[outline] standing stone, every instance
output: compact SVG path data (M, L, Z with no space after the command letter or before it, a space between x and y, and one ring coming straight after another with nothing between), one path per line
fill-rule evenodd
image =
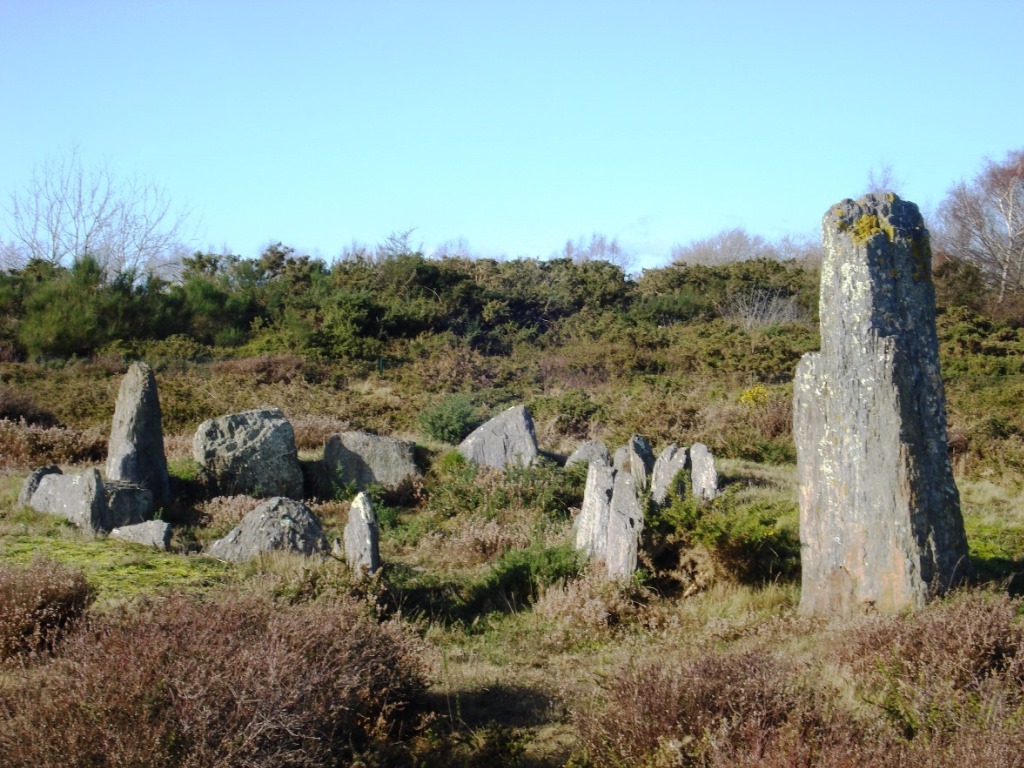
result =
M634 476L626 471L616 472L608 519L606 540L605 563L608 576L620 580L628 580L636 570L640 538L643 527L644 514L640 496L641 491Z
M574 523L576 549L584 552L589 560L603 560L606 552L608 522L616 473L612 467L605 464L591 463L589 467L581 510Z
M286 551L309 556L326 552L328 548L327 539L315 514L302 502L280 497L276 497L264 501L245 516L237 527L226 536L212 543L207 549L207 554L213 557L234 562L243 562L263 553Z
M381 566L379 551L379 531L377 519L370 497L365 493L358 493L351 505L347 524L344 530L345 559L350 569L357 575L375 573Z
M108 479L138 484L150 490L156 503L162 503L170 498L169 480L163 442L161 414L155 378L149 366L140 362L133 362L122 380L115 408L108 448L106 474Z
M610 466L612 462L611 456L606 444L598 440L587 440L580 445L567 459L565 465L567 467L577 463L581 463L592 464L596 463L606 466Z
M689 451L685 448L681 449L674 442L663 450L656 460L652 471L651 488L651 496L654 502L659 505L664 505L670 492L679 493L686 483L678 483L679 474L687 467L689 460Z
M378 436L359 432L345 432L330 436L325 443L323 460L330 477L342 485L351 483L362 490L374 483L393 489L406 481L420 476L420 472L414 461L414 443L395 438Z
M535 432L531 416L524 405L512 407L477 428L457 448L468 461L498 469L504 469L506 465L529 466L538 454Z
M690 449L692 492L695 497L702 501L708 501L715 498L719 494L718 483L718 476L713 457L705 444L696 442Z
M798 459L802 584L801 611L810 614L843 614L867 607L889 612L922 606L931 594L939 594L959 583L969 574L967 543L948 454L944 392L940 373L928 234L917 207L892 195L869 195L856 201L845 200L827 211L822 224L825 250L820 292L821 352L806 354L797 369L794 387L794 432Z
M614 455L613 466L619 471L625 471L631 474L639 492L647 489L649 476L653 469L655 459L651 445L647 439L639 435L632 435L626 445L619 448Z
M210 472L222 494L246 494L265 497L282 496L300 500L303 495L303 476L296 449L293 428L279 408L265 408L225 416L203 422L197 430L193 442L193 458Z

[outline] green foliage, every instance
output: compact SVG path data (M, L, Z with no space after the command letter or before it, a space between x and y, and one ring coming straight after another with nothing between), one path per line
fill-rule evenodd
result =
M474 403L474 398L467 394L455 394L446 398L420 414L418 421L425 433L437 441L452 444L458 443L483 422L479 409Z
M474 587L474 597L469 601L476 610L516 610L534 602L542 589L559 581L577 576L581 573L585 563L580 553L568 544L551 547L536 544L526 549L512 550L501 557L482 581Z

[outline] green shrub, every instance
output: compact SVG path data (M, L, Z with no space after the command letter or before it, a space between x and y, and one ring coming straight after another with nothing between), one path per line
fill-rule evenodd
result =
M482 418L471 397L466 394L455 394L421 413L418 420L421 427L432 439L451 444L457 444L483 422Z
M568 544L550 547L535 544L528 548L509 551L498 560L483 581L476 586L474 598L469 603L478 610L516 610L534 602L543 589L559 581L575 577L581 573L585 565L583 557L575 548Z
M55 644L78 622L96 594L80 571L68 568L48 560L37 558L26 567L7 565L0 566L0 661L10 658L52 651Z

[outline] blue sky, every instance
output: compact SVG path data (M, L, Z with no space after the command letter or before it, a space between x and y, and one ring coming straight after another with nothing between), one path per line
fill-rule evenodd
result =
M1024 2L1014 0L814 2L804 1L461 2L380 0L347 2L0 0L0 208L27 183L34 167L77 150L86 166L108 164L120 175L142 174L162 185L175 204L190 208L196 248L225 248L249 257L276 240L330 260L352 241L373 244L392 232L415 228L412 240L428 249L460 237L480 256L548 256L568 240L601 232L635 254L640 267L665 264L672 247L737 225L769 238L816 233L822 213L835 201L864 192L870 169L890 164L903 196L930 210L952 183L1024 144Z

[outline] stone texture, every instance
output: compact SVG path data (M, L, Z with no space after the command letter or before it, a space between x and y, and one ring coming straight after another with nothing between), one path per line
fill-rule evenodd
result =
M172 528L167 522L152 520L137 524L114 528L109 533L110 538L154 548L164 551L169 550Z
M153 492L137 484L108 480L103 483L103 489L108 512L107 521L111 528L130 526L141 523L153 516Z
M690 449L691 478L693 495L703 501L708 501L716 497L719 492L717 471L713 457L705 444L696 442Z
M567 467L577 463L596 464L607 466L611 466L612 461L610 452L605 443L598 440L587 440L580 445L568 458L565 464Z
M84 530L95 532L107 531L112 527L108 523L108 514L102 480L97 469L90 469L80 474L68 475L59 472L46 474L41 477L28 505L37 511L63 517Z
M246 494L265 497L282 496L300 500L303 495L303 474L298 460L293 428L278 408L267 408L229 415L205 421L198 428L193 441L193 458L209 471L221 494Z
M614 454L613 466L618 470L629 472L635 480L638 491L647 490L650 475L653 470L655 459L652 448L647 439L639 435L633 435L625 446L620 447Z
M651 477L651 498L656 504L661 505L665 503L669 493L674 492L678 494L685 484L678 481L679 475L689 464L689 451L685 448L681 449L673 442L661 452L655 462Z
M643 527L644 514L640 496L641 491L634 476L626 471L616 472L608 519L606 540L605 563L608 576L615 579L624 580L629 579L636 569L640 539Z
M574 522L575 548L585 553L588 558L595 561L604 559L606 549L608 521L616 472L611 466L592 462L589 466L582 507Z
M366 573L373 574L379 569L381 564L379 552L379 532L377 520L371 499L366 493L359 493L353 501L349 511L348 521L344 530L345 560L351 570L358 575Z
M343 485L351 483L362 491L374 483L393 489L410 479L421 476L414 460L414 443L390 437L382 437L360 432L345 432L330 436L325 443L323 462L330 476L334 481Z
M892 195L869 195L857 201L846 200L827 211L823 221L824 257L820 292L821 352L805 355L797 369L794 390L794 432L798 459L802 584L801 611L810 614L842 614L869 607L888 612L923 606L930 595L942 593L968 576L967 544L947 448L945 400L939 365L929 239L917 207Z
M528 466L538 454L535 432L531 416L524 405L511 407L474 430L457 448L467 460L483 465L503 470L508 465Z
M310 556L327 551L328 546L326 538L319 521L311 510L302 502L276 496L263 502L244 517L240 524L225 537L212 543L207 549L207 554L213 557L234 562L243 562L263 553L278 551L288 551Z
M37 468L26 478L19 493L17 505L24 507L31 507L31 499L37 490L42 479L46 476L52 474L62 474L61 470L56 466L50 465Z
M170 498L169 480L163 442L161 413L155 379L149 365L134 361L122 380L117 398L108 447L106 474L108 479L138 484L150 490L156 503L162 503Z

